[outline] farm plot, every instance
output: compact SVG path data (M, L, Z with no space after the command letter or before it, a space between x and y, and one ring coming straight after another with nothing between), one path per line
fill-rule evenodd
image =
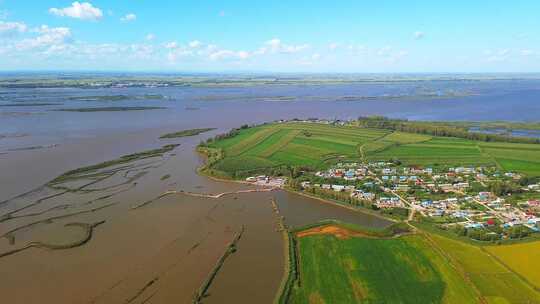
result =
M500 260L514 271L523 277L537 288L540 288L540 242L533 242L518 244L498 246L491 246L485 247L486 250Z
M508 270L496 260L490 256L479 247L467 244L459 241L453 240L437 235L430 235L434 242L446 253L450 256L453 260L467 275L488 303L540 303L540 294L531 286L514 273Z
M440 255L433 251L421 236L409 236L392 239L378 239L358 237L338 237L331 235L310 235L298 238L300 257L300 284L293 290L292 303L477 303L474 292L461 278L458 273L447 264Z

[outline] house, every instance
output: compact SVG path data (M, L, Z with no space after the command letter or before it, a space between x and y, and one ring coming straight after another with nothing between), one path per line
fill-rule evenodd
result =
M540 200L530 200L526 203L531 207L540 207Z
M421 205L426 208L431 207L433 204L434 203L430 200L426 200L422 201Z
M385 175L395 174L396 172L396 170L391 168L385 168L382 170L382 174Z
M476 223L472 222L474 223L467 223L465 226L465 228L470 229L475 229L482 228L484 227L482 223Z
M435 210L429 213L429 215L433 217L439 217L444 216L445 212L444 210Z
M355 190L355 186L351 185L348 185L344 187L344 190L350 192L354 191Z
M312 184L308 181L303 181L305 182L301 182L301 184L300 184L302 188L305 188L303 189L310 187L311 185Z
M334 191L339 192L343 191L345 190L345 186L343 185L332 185L331 187Z
M467 182L462 182L454 184L454 188L459 189L465 189L469 187L469 183Z
M531 184L533 185L528 185L527 188L529 190L540 190L540 184Z
M452 189L454 187L450 184L439 184L438 186L444 191L448 191Z

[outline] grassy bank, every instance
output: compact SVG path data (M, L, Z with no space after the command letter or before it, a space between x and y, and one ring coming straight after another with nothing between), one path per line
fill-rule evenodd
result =
M166 145L160 148L127 155L121 157L113 160L107 161L93 165L88 166L75 169L67 172L59 176L53 180L48 183L49 186L53 186L70 180L78 178L82 175L95 172L99 170L107 168L112 166L126 164L134 161L139 160L155 157L163 156L163 154L171 151L179 145L172 144L170 145Z
M215 129L216 128L199 128L197 129L191 129L170 133L165 134L159 137L161 139L168 139L186 137L198 135Z

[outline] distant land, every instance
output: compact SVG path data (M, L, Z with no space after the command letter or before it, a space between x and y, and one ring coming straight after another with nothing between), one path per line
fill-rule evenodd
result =
M0 88L43 88L66 87L91 88L120 87L155 87L178 86L211 87L247 86L264 85L292 85L296 84L307 85L367 83L390 82L463 81L507 80L540 79L540 74L534 73L515 74L511 73L491 74L450 74L446 73L436 74L287 74L255 73L190 74L114 73L68 72L42 73L37 72L15 73L6 72L0 75Z

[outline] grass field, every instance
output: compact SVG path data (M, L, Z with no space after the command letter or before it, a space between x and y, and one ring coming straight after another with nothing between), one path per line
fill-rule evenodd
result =
M307 166L313 169L322 169L330 163L342 160L359 160L363 157L370 161L388 160L395 157L407 165L496 165L507 171L514 171L540 177L540 145L495 142L497 143L479 142L470 140L446 137L440 137L366 128L295 122L269 124L241 130L238 135L211 143L209 147L222 149L226 157L216 163L212 169L221 171L225 176L248 174L261 169L283 166Z
M529 283L533 284L536 288L540 288L540 241L501 246L493 246L485 247L486 250L497 258L514 271L526 279Z
M487 253L483 251L481 247L470 245L459 241L453 240L434 234L430 234L430 237L441 250L450 257L454 264L464 271L469 279L489 303L540 303L540 293L514 273L506 268ZM524 252L523 254L530 257L529 253ZM526 265L533 265L536 263L533 262Z
M329 235L313 235L298 238L300 257L300 285L293 290L291 303L478 303L474 291L444 259L432 249L422 236L417 235L391 239L378 239L355 237L344 239Z

